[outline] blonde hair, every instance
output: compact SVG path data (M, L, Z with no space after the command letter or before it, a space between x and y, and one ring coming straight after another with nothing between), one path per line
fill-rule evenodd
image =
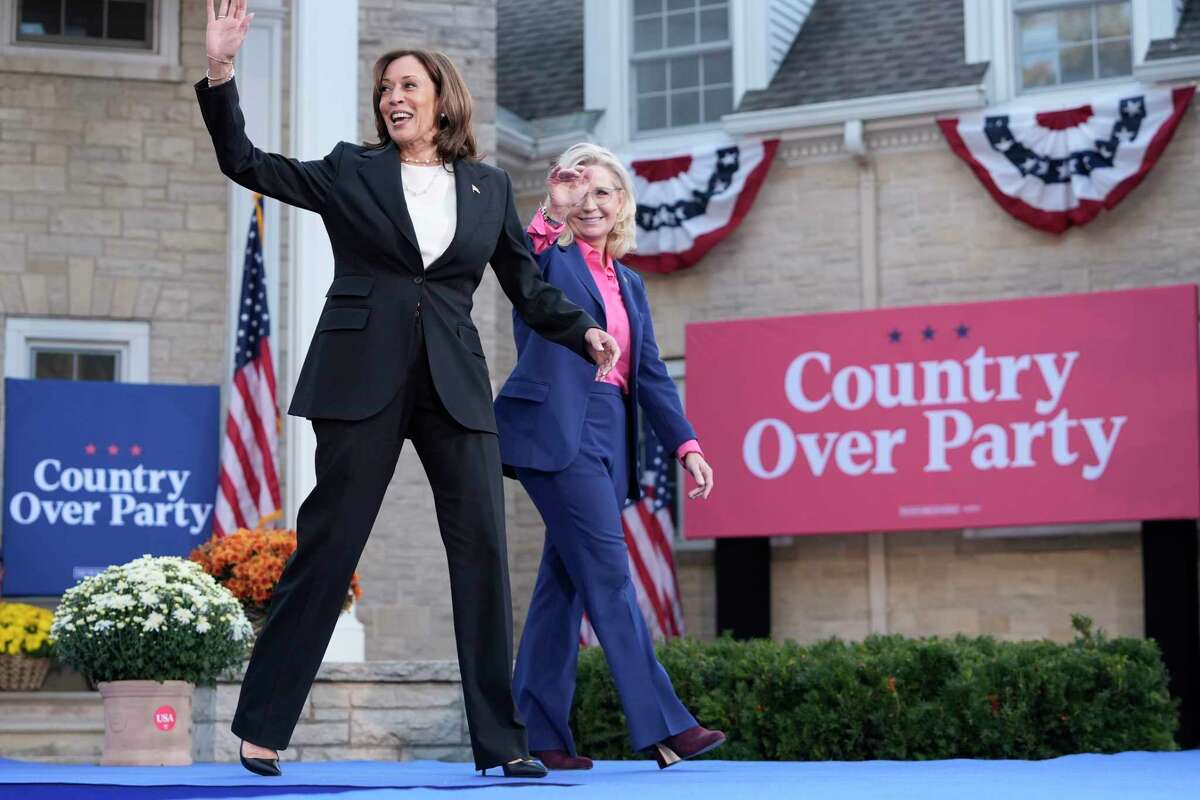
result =
M555 163L565 169L592 166L600 166L608 169L617 178L623 201L617 213L613 229L609 232L606 242L606 252L615 260L636 249L636 201L631 177L623 164L610 150L595 144L583 142L571 146L559 156ZM558 243L565 248L574 242L574 233L568 223L559 237ZM548 194L543 202L544 207L550 208L550 199Z

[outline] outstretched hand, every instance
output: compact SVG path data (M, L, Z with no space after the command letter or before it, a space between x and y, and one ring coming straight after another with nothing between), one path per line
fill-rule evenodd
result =
M254 13L247 14L247 0L207 0L208 10L206 33L206 46L208 58L220 62L231 62L244 42ZM214 5L220 6L219 12Z
M607 376L616 365L620 355L620 348L615 338L605 331L599 328L590 328L585 335L585 339L591 359L598 365L596 380L600 380Z
M591 187L592 170L589 166L582 169L564 168L556 164L547 177L546 184L551 206L549 210L554 218L564 222L577 212Z

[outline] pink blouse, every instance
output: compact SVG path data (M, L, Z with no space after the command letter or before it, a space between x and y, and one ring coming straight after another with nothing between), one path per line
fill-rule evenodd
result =
M621 352L616 366L602 381L618 386L624 393L628 394L631 365L630 343L631 335L629 319L620 290L617 274L610 258L577 237L575 240L601 296L605 311L607 332L616 340ZM526 230L532 241L535 254L540 254L555 242L563 229L563 225L551 226L538 211ZM702 453L698 440L692 439L680 445L675 454L681 462L689 452Z

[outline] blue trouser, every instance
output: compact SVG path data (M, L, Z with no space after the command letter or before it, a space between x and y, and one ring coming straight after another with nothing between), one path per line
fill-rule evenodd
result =
M531 751L564 750L575 755L575 745L568 723L575 686L581 619L585 609L603 649L620 696L634 750L640 750L698 724L676 695L667 674L657 660L653 643L636 600L621 521L628 486L625 401L619 387L597 382L590 393L579 453L569 466L558 473L518 469L519 478L547 525L543 555L517 657L513 685L517 707L526 724Z

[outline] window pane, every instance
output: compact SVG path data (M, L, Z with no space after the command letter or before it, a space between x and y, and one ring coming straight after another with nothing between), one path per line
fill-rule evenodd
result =
M661 16L636 21L634 31L634 51L639 52L657 50L663 48L663 24Z
M639 15L652 14L650 13L658 14L662 12L663 4L662 0L635 0L634 7L634 14Z
M666 109L667 104L665 95L638 99L637 130L649 130L665 128L667 124Z
M654 61L636 65L636 81L637 93L642 94L653 92L661 92L666 90L666 61Z
M1094 80L1093 53L1093 47L1090 43L1085 45L1065 48L1060 52L1060 82L1065 83Z
M672 11L684 9L694 9L697 4L696 0L667 0L667 7L669 11Z
M1023 57L1022 70L1022 85L1026 88L1033 88L1054 85L1056 81L1056 55L1053 51L1048 53L1028 53Z
M732 83L732 71L731 50L717 53L708 54L704 56L704 84L708 86L725 83Z
M39 36L56 36L61 34L61 5L60 0L25 0L21 5L21 12L19 30L20 35Z
M704 101L705 105L704 112L704 122L715 122L723 115L732 112L732 87L705 90Z
M65 10L64 34L68 36L96 38L103 38L103 0L66 0Z
M140 42L147 42L148 3L144 0L110 0L109 7L107 38Z
M1130 5L1127 1L1118 3L1110 3L1099 6L1098 10L1099 38L1130 37Z
M703 10L700 15L700 42L722 41L728 38L728 11L724 8Z
M99 354L85 353L78 355L79 380L86 381L116 381L116 354Z
M671 127L697 124L700 120L699 97L699 92L694 90L671 94Z
M1020 39L1022 51L1026 52L1038 49L1044 49L1055 46L1058 42L1056 21L1054 12L1028 14L1020 16Z
M1065 9L1059 12L1058 27L1059 40L1063 42L1087 42L1093 38L1092 21L1092 6L1084 6L1079 8Z
M681 88L691 88L699 86L699 56L686 56L670 60L670 85L672 90L677 90Z
M696 43L696 14L692 12L684 12L667 16L667 47L673 47L691 45Z
M1129 75L1132 69L1130 41L1122 41L1101 43L1098 47L1099 55L1099 78L1106 78Z
M34 375L35 379L52 379L71 380L74 376L73 370L74 356L70 353L47 351L35 351Z

